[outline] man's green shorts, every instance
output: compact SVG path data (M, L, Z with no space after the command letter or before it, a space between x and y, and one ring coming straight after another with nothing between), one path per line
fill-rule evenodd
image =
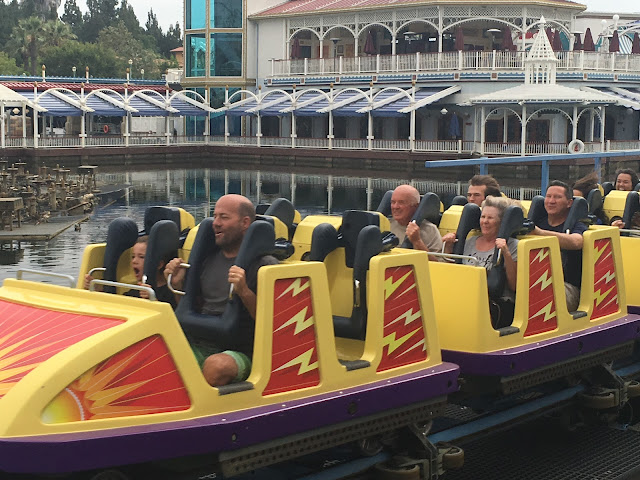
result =
M238 373L233 380L234 383L246 380L250 374L252 365L251 360L247 355L241 352L229 350L222 351L218 348L205 342L199 341L190 341L190 345L200 367L202 367L206 358L214 354L223 353L231 357L236 363Z

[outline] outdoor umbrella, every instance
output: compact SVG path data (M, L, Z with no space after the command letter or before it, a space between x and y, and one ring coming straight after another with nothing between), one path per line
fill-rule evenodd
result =
M553 37L552 46L553 51L561 51L563 50L562 45L562 43L559 30L555 30Z
M610 38L609 47L609 51L610 53L619 52L620 48L619 35L617 30L615 30L611 39Z
M584 52L585 51L595 52L595 45L592 36L590 28L587 28L585 34L583 48Z
M451 115L449 130L450 137L456 139L461 136L461 133L459 121L457 116L455 113Z
M296 59L300 58L301 54L301 49L299 41L298 37L297 39L296 37L291 47L291 59Z
M369 55L373 55L377 54L372 33L369 29L365 43L363 52Z
M515 44L514 46L510 27L506 26L503 31L503 35L501 47L503 50L508 51L515 50Z
M455 33L455 50L461 51L464 50L464 39L463 32L461 27L457 27Z
M553 40L553 32L551 28L549 27L547 27L545 31L550 44L552 44Z
M575 51L584 49L583 48L580 34L575 32L574 36L574 43L573 50Z
M636 32L635 32L632 44L632 48L631 53L636 54L640 54L640 35Z

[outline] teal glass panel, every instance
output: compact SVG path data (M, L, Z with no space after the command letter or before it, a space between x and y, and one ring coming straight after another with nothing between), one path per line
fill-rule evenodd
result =
M211 0L210 7L210 28L242 28L243 15L242 8L243 3L242 0Z
M196 34L194 35L186 35L185 70L187 77L201 77L205 76L206 70L206 39L204 34Z
M186 25L185 29L204 29L206 26L206 0L185 0L186 16Z
M242 33L212 33L210 40L210 76L242 76Z

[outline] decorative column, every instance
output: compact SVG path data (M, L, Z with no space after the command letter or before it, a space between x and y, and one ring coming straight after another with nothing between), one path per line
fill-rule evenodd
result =
M485 151L485 108L483 105L481 108L481 120L480 129L481 127L480 134L480 152L484 157Z
M32 109L33 115L33 144L34 148L38 148L38 112L36 108ZM34 82L34 102L37 106L38 103L37 83L38 82Z
M210 133L210 112L207 112L207 114L205 118L205 128L203 133L205 141L205 145L209 143ZM205 101L205 105L209 106L209 87L205 88L205 93L204 97Z
M572 140L576 140L577 138L578 118L578 110L577 105L573 105L573 115L572 136Z
M523 103L522 107L521 120L521 156L524 156L526 153L526 135L527 117L526 119L527 113L527 109L525 104Z
M606 106L602 105L600 114L601 118L600 117L601 130L600 141L601 147L601 151L605 151L605 117L606 119L605 112L605 107Z
M5 105L3 102L0 106L0 115L2 123L0 127L0 136L1 134L0 143L0 147L4 149L6 145L5 140L6 131L5 133Z

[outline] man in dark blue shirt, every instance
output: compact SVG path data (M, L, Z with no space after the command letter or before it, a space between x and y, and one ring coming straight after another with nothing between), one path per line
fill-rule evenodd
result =
M564 225L573 201L572 191L568 185L563 182L555 180L550 183L546 193L544 204L548 216L536 222L536 227L532 233L545 236L554 236L558 239L561 251L568 311L575 311L578 307L580 296L580 290L582 271L582 261L583 233L587 230L587 226L580 222L576 223L569 232Z

